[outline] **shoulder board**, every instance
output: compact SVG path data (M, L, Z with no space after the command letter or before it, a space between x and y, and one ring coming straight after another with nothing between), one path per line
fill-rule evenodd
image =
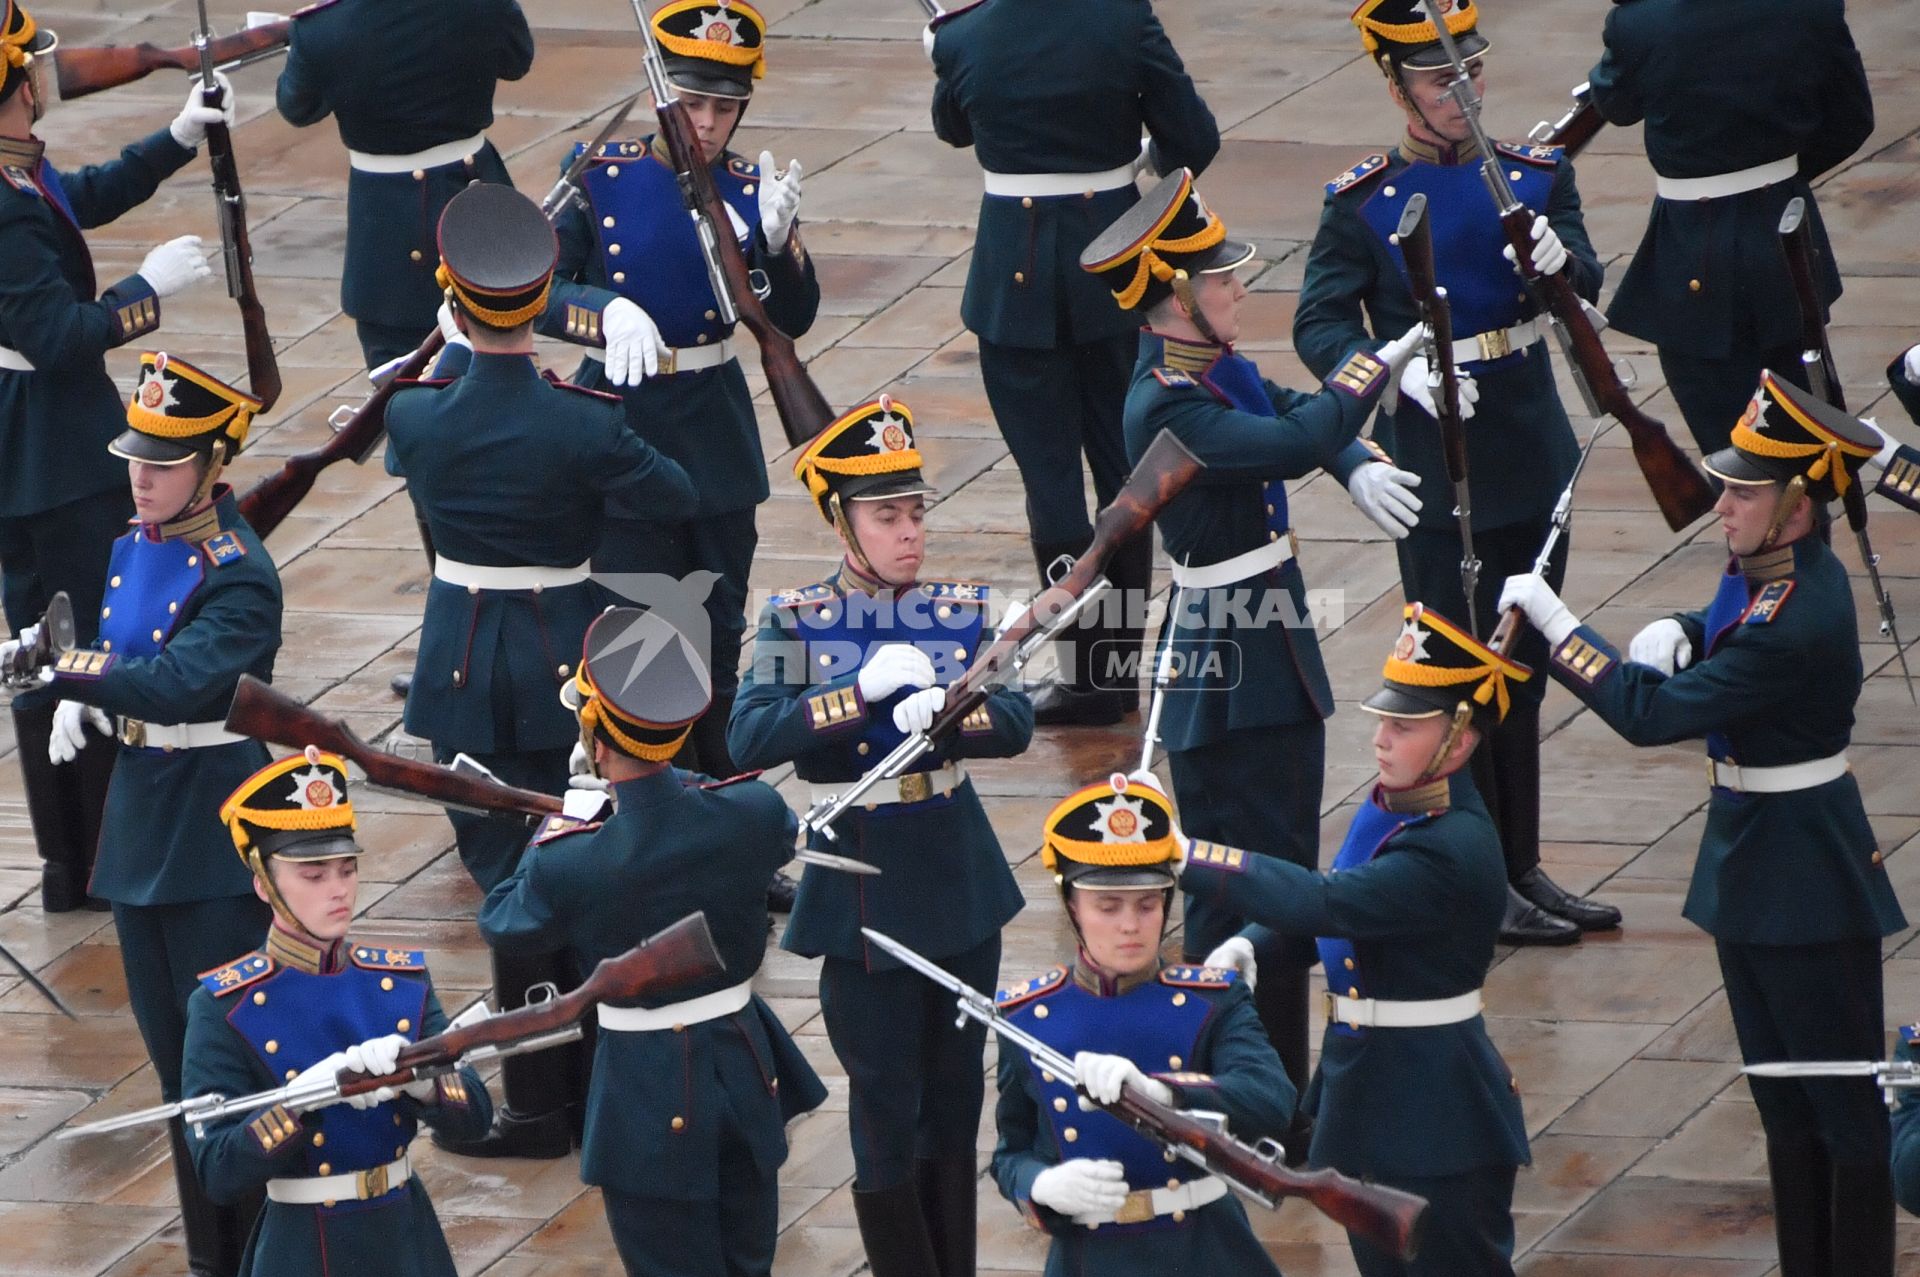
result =
M1152 375L1165 387L1192 387L1198 384L1190 374L1182 370L1169 366L1152 368Z
M1899 1032L1902 1040L1911 1046L1920 1041L1920 1023L1900 1026Z
M618 404L622 402L620 395L589 388L553 377L549 379L549 384L556 389L588 397L605 403Z
M417 379L399 379L394 383L397 389L402 388L419 388L440 389L453 385L457 378L419 378Z
M933 598L958 602L983 604L988 600L990 588L986 583L971 581L928 581L920 583L920 588Z
M1789 579L1771 582L1764 586L1751 602L1741 619L1744 624L1759 625L1770 624L1776 619L1785 601L1794 589L1795 581Z
M706 791L713 791L723 789L741 782L758 779L763 773L761 768L737 774L723 779L714 779L688 786Z
M257 951L198 975L201 985L217 998L249 986L271 974L276 966L274 960L263 953Z
M425 951L388 948L366 945L355 945L350 952L350 957L356 966L370 970L399 971L426 971Z
M341 0L315 0L315 2L304 6L292 12L289 17L293 19L297 19L331 7Z
M1386 153L1375 153L1368 156L1325 185L1328 195L1339 195L1364 183L1384 171L1389 161Z
M232 562L246 556L247 552L244 545L233 531L223 531L202 543L202 547L208 559L217 566Z
M774 606L784 608L797 607L819 602L836 596L834 589L826 583L815 584L783 591L773 596L772 601Z
M7 184L20 191L36 197L40 197L40 191L34 182L32 172L23 166L14 164L0 165L0 176Z
M1239 978L1236 969L1199 966L1169 966L1161 971L1160 982L1169 986L1181 988L1222 989L1229 987Z
M593 162L600 163L632 160L645 152L645 146L636 139L603 142ZM572 151L573 156L578 157L586 148L587 142L575 142Z
M537 846L572 834L586 832L600 828L602 821L584 822L562 815L552 815L545 819L528 845Z
M748 161L741 157L728 153L727 158L726 169L733 176L747 180L757 180L760 176L757 164Z
M969 0L969 2L949 8L934 16L928 25L936 30L946 23L963 14L982 7L986 4L988 0Z
M1055 991L1065 984L1067 977L1067 967L1058 966L1040 976L1001 988L995 993L995 1005L1002 1010L1008 1010Z
M1564 147L1534 144L1515 144L1495 142L1496 151L1507 157L1540 167L1553 168L1559 163Z

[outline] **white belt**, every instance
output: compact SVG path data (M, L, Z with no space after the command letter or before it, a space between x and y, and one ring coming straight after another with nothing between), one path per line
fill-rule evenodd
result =
M20 352L0 345L0 370L27 372L34 371L34 365Z
M1656 189L1659 198L1676 201L1695 201L1722 198L1759 189L1792 179L1798 174L1799 162L1797 156L1790 156L1773 162L1734 172L1698 178L1670 178L1656 175Z
M1061 197L1079 195L1131 186L1135 184L1135 166L1131 163L1113 169L1094 173L1001 174L983 170L985 193L991 196L1010 197Z
M1394 1001L1340 997L1328 991L1326 997L1327 1018L1354 1027L1389 1028L1414 1028L1440 1026L1467 1021L1482 1013L1484 1004L1481 990L1443 999Z
M1224 1181L1214 1176L1208 1176L1165 1188L1136 1190L1129 1193L1120 1209L1100 1221L1121 1224L1143 1223L1155 1218L1186 1212L1209 1204L1226 1195L1228 1190ZM1077 1223L1085 1217L1075 1216Z
M400 1157L389 1163L369 1170L325 1176L269 1179L266 1186L267 1196L274 1202L297 1205L327 1205L340 1201L371 1200L403 1186L410 1181L412 1173L409 1156L403 1152Z
M1452 347L1452 357L1455 365L1495 360L1526 349L1542 336L1542 325L1536 317L1509 328L1495 330L1455 340Z
M601 1004L596 1008L601 1028L619 1032L643 1032L681 1029L688 1025L702 1023L736 1013L748 1007L752 994L750 979L737 985L696 998L655 1008L619 1007Z
M466 160L478 153L488 143L484 132L465 139L442 144L416 153L402 155L369 153L348 150L350 164L353 169L372 174L397 174L438 168Z
M451 584L467 588L471 594L484 590L508 591L527 590L538 592L546 588L557 588L585 583L590 577L590 565L585 563L574 567L534 566L501 567L465 564L441 554L435 558L434 577Z
M704 370L719 367L735 357L730 339L723 339L720 343L679 348L669 348L668 357L662 363L658 375L670 375ZM594 349L585 352L588 358L604 363L604 352Z
M863 806L869 810L882 805L915 803L950 794L967 780L967 772L963 762L955 762L929 771L905 774L892 781L881 781L866 792L861 801ZM812 802L831 801L852 782L832 784L811 784L810 789Z
M1842 752L1833 756L1795 764L1747 767L1707 758L1709 786L1750 793L1781 793L1813 788L1830 782L1846 774L1851 769L1846 754Z
M235 743L250 738L227 731L223 722L210 722L172 725L147 723L138 719L120 718L118 732L120 741L127 746L137 748L157 748L170 750L203 748Z
M1265 545L1223 561L1199 566L1184 565L1178 562L1172 563L1172 576L1176 585L1183 588L1204 589L1226 586L1251 578L1291 560L1297 552L1295 534L1291 530Z

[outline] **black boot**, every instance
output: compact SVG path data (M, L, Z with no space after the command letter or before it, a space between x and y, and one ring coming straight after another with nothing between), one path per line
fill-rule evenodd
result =
M1513 890L1526 901L1574 925L1582 932L1617 929L1622 923L1622 914L1616 907L1572 894L1552 881L1540 866L1535 866L1512 883Z
M16 699L12 707L18 759L22 773L29 820L43 867L41 898L46 913L74 911L88 905L87 889L105 798L105 784L119 745L106 737L90 737L79 758L57 767L47 755L57 700L34 695Z
M1498 938L1500 943L1518 946L1562 946L1577 943L1582 932L1575 924L1530 902L1510 886L1505 911Z
M872 1277L942 1277L915 1182L908 1181L886 1189L864 1191L856 1187L852 1193L858 1227L867 1256Z
M791 914L797 898L798 883L783 871L776 870L769 882L766 894L766 905L769 913Z
M1815 1137L1767 1140L1769 1175L1772 1191L1780 1277L1853 1277L1852 1271L1842 1274L1830 1265L1834 1251L1832 1187L1835 1178L1822 1143Z
M1867 1164L1833 1164L1831 1207L1832 1260L1830 1272L1851 1277L1892 1277L1895 1264L1895 1216L1890 1164L1886 1159Z
M449 1139L436 1130L431 1137L439 1148L454 1155L485 1158L505 1156L548 1161L566 1156L574 1144L568 1108L585 1075L576 1045L511 1056L501 1061L501 1100L488 1133L473 1139ZM509 955L496 952L492 955L496 1003L502 1012L526 1006L529 990L551 981L561 992L573 981L563 980L564 954Z
M239 1272L245 1248L262 1200L260 1194L252 1194L247 1201L233 1205L218 1205L205 1195L192 1165L183 1120L176 1117L169 1122L169 1137L187 1254L188 1270L192 1277L234 1277Z
M394 696L402 700L408 698L414 675L410 672L392 674L389 681L389 687Z
M1074 625L1060 634L1060 680L1030 689L1036 726L1109 726L1121 721L1128 709L1124 696L1099 686L1092 677L1097 651L1113 650L1112 629L1105 623L1104 610L1119 608L1120 603L1110 595L1088 606ZM1050 568L1061 555L1076 557L1086 549L1086 543L1032 543L1032 547L1043 590L1051 581Z
M1309 1040L1312 1036L1308 1022L1311 1001L1308 974L1305 968L1273 966L1262 971L1253 996L1256 1012L1298 1095L1305 1095L1310 1075ZM1305 1162L1312 1137L1313 1119L1298 1108L1281 1140L1287 1165L1300 1168Z
M116 738L89 734L78 756L67 765L71 811L78 831L82 883L90 883L104 822L104 811L121 744ZM87 895L82 905L89 910L106 911L111 907L108 901Z
M916 1165L918 1196L941 1277L974 1277L976 1266L977 1220L977 1173L972 1155L963 1157L917 1160Z

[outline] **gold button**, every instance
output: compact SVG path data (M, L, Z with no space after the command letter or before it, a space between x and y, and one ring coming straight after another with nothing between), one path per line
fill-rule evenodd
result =
M1184 1221L1187 1213L1183 1210L1175 1210L1171 1217L1174 1222L1179 1223Z
M193 567L197 566L198 560L198 555L190 555L187 561L187 567Z
M1167 1182L1168 1189L1179 1189L1181 1181L1176 1177L1170 1177Z
M404 1033L409 1031L411 1027L411 1022L409 1018L402 1018L397 1021L396 1027L397 1031Z
M626 280L626 274L623 272L615 272L612 277L612 281L616 284L623 284Z
M383 977L380 982L380 988L384 991L391 991L394 987L394 983L391 977Z
M607 250L608 254L612 256L618 256L621 251L621 246L616 243L608 245Z
M674 1131L679 1131L685 1128L685 1119L679 1115L672 1118L670 1125Z
M1269 532L1269 537L1270 543L1279 540L1279 532L1271 530Z
M937 616L941 619L948 619L952 614L952 608L949 606L941 606L937 611Z
M118 574L110 578L109 586L116 588L120 586L122 582L122 579Z
M1083 191L1083 199L1090 200L1094 197L1095 192L1090 189Z
M615 220L612 216L603 217L603 227L611 229L615 226Z
M110 617L111 613L111 606L102 607L101 615L103 619Z
M1183 992L1173 994L1172 1002L1175 1007L1186 1005L1187 997Z
M1020 284L1024 283L1024 273L1022 272L1016 271L1013 277L1016 284Z
M1343 965L1346 970L1353 970L1355 967L1355 963L1353 958L1349 957L1343 960Z
M1054 1083L1056 1079L1051 1073L1043 1070L1042 1075L1043 1081L1048 1084Z
M325 1136L324 1132L316 1132L313 1137L312 1143L314 1147L320 1147L325 1145Z
M291 1069L286 1070L285 1077L289 1082L298 1076L298 1070L289 1068Z
M1063 1134L1065 1141L1070 1143L1078 1141L1078 1133L1076 1128L1069 1127L1064 1129Z
M168 606L169 615L178 613L178 602L170 602Z
M1067 1102L1064 1098L1056 1097L1053 1101L1053 1106L1056 1112L1065 1112L1068 1106Z
M1276 512L1276 507L1272 504L1266 504L1266 514L1269 516L1273 516Z
M685 1028L684 1024L678 1023L672 1025L672 1031L675 1033L683 1033Z
M863 741L857 745L857 753L864 756L870 752L870 743Z
M258 991L253 996L253 1001L255 1005L264 1005L267 1000L266 993Z
M1021 202L1024 209L1031 209L1034 203L1033 199L1030 197L1023 197Z
M456 669L452 675L452 685L457 688L464 686L464 675L462 671Z
M398 1159L406 1154L406 1148L405 1144L400 1146L396 1146L394 1157Z
M1049 1011L1045 1005L1040 1005L1035 1008L1035 1017L1039 1019L1044 1019L1048 1017Z
M569 677L571 673L570 665L562 662L557 668L557 676L563 679Z
M424 180L425 174L424 169L415 169L412 173L413 180L418 181Z
M336 1201L333 1199L327 1199L322 1202L323 1208L331 1209L336 1205Z
M1523 175L1519 170L1510 171L1510 180L1515 181L1519 181L1523 179Z
M831 658L829 654L822 653L818 658L819 664L823 667L831 665Z
M701 333L696 335L696 344L706 344L710 339L708 334Z
M415 262L419 262L423 260L423 255L422 251L418 249L410 250L409 256L411 261Z
M618 178L621 169L616 165L608 165L605 171L607 177L612 178Z
M111 652L112 648L112 640L103 640L101 646L103 651Z
M466 588L470 596L477 596L480 591L480 587L476 584L471 584Z
M717 312L712 309L707 309L704 313L704 318L709 321L717 320Z
M967 658L967 652L965 648L955 648L954 653L955 659L964 662Z
M750 183L743 186L743 195L752 195L755 190L755 186Z
M1397 192L1395 187L1391 185L1383 186L1382 193L1383 195L1390 198L1395 196Z
M394 1113L392 1117L393 1124L400 1127L403 1123L401 1116L397 1113Z
M1517 1077L1510 1076L1509 1087L1510 1085L1510 1092L1516 1096L1520 1094L1520 1089L1517 1081Z
M331 1168L330 1163L322 1161L317 1168L317 1174L321 1176L326 1176L331 1174Z
M1351 999L1359 999L1360 995L1359 990L1355 987L1350 986L1347 997Z
M161 629L156 628L152 632L152 636L153 641L158 642L162 641L164 634Z
M1698 278L1689 279L1688 286L1689 291L1697 293L1702 290L1702 283Z
M1881 852L1876 849L1871 858L1871 863L1876 866L1881 864L1883 860L1883 856Z
M270 1040L265 1043L264 1050L269 1054L276 1054L280 1048L277 1040Z
M1182 1057L1175 1055L1169 1056L1169 1067L1177 1071L1183 1067Z

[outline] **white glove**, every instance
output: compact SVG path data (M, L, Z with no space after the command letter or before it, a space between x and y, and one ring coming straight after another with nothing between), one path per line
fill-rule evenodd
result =
M602 316L602 329L605 339L604 359L608 381L617 386L638 385L647 377L656 376L664 362L670 357L670 351L653 319L638 305L626 298L616 298L605 307Z
M1128 1193L1122 1164L1112 1160L1073 1159L1048 1168L1035 1177L1029 1195L1033 1202L1080 1220L1110 1220L1124 1204Z
M1637 633L1629 645L1628 657L1630 661L1652 666L1669 676L1686 667L1690 662L1692 654L1690 640L1679 622L1669 617L1652 622Z
M1374 352L1374 356L1389 367L1397 377L1412 357L1423 348L1427 335L1425 325L1417 323L1398 338L1393 339Z
M592 761L584 740L575 742L569 756L569 776L575 778L588 777L592 776Z
M1907 350L1904 356L1904 374L1908 382L1913 385L1920 385L1920 344L1917 344Z
M1123 1056L1082 1051L1074 1056L1074 1066L1080 1085L1088 1098L1080 1100L1082 1109L1091 1108L1087 1099L1103 1104L1110 1104L1116 1101L1125 1087L1130 1087L1163 1105L1171 1105L1173 1098L1171 1088L1166 1084L1146 1076L1133 1061Z
M1188 839L1178 824L1177 817L1170 817L1170 836L1173 842L1171 861L1176 874L1184 867L1187 855ZM1139 768L1127 775L1130 782L1150 789L1167 799L1170 811L1172 807L1172 800L1167 788L1150 768Z
M1133 172L1136 177L1143 173L1156 176L1152 167L1151 160L1152 137L1142 137L1139 153L1133 163Z
M32 647L38 640L41 625L36 622L24 627L17 636L0 642L0 667L4 667L21 649Z
M1128 774L1128 779L1130 783L1144 786L1164 796L1168 793L1167 788L1150 768L1139 768Z
M56 707L49 738L48 753L51 762L56 765L68 763L77 757L86 744L84 728L89 724L100 734L110 736L114 734L114 726L111 718L100 708L70 700L61 700Z
M935 683L935 674L930 658L911 644L893 643L878 647L859 671L857 679L859 693L869 702L881 700L904 688L929 688Z
M327 1056L302 1071L291 1080L290 1084L295 1087L321 1079L331 1079L337 1076L342 1070L355 1067L350 1061L347 1051L338 1051Z
M246 15L246 29L250 30L262 26L289 21L290 15L267 11L248 11Z
M1534 271L1542 275L1551 275L1561 270L1567 262L1569 254L1557 233L1552 228L1544 215L1537 215L1531 230L1531 237L1534 242L1530 254L1530 262ZM1518 271L1518 259L1514 247L1510 244L1503 249L1504 256Z
M348 1048L344 1053L348 1067L371 1076L382 1076L396 1071L399 1053L410 1041L398 1033L368 1040ZM423 1079L397 1087L383 1087L371 1092L350 1098L347 1102L351 1107L364 1110L392 1100L401 1092L421 1103L431 1102L435 1098L436 1089L433 1079Z
M471 349L471 339L459 327L450 301L443 299L436 313L436 322L446 345L450 347L456 346ZM400 357L401 361L411 357L410 353Z
M601 819L610 801L609 795L610 783L597 777L587 776L574 776L569 779L567 791L563 798L562 815L568 819L589 822Z
M210 277L212 272L200 236L186 235L160 244L149 251L137 272L160 297L171 296L192 285Z
M759 160L760 180L758 201L761 225L768 247L775 252L784 252L802 196L802 167L797 158L791 161L784 171L775 169L772 151L763 150Z
M1508 577L1503 586L1497 607L1500 613L1517 606L1550 646L1556 646L1580 626L1580 622L1542 577L1534 572Z
M1899 450L1899 441L1888 432L1878 426L1877 419L1864 417L1857 420L1878 438L1880 446L1875 455L1869 459L1870 463L1883 470L1889 466Z
M935 43L937 34L932 24L928 23L923 29L922 37L923 49L929 62L933 62Z
M947 691L941 687L930 687L912 694L898 704L893 710L893 722L897 730L907 734L926 730L931 724L936 714L944 708Z
M1424 352L1413 354L1400 374L1399 389L1432 418L1437 419L1442 382L1439 375L1431 367ZM1460 417L1463 422L1474 417L1479 394L1477 383L1471 375L1456 370Z
M1422 482L1420 476L1389 463L1370 461L1360 465L1350 474L1347 486L1355 505L1393 539L1404 539L1417 524L1417 516L1424 503L1411 490Z
M214 80L223 100L219 107L207 105L203 98L207 91L198 78L194 78L185 105L169 126L169 131L175 141L184 148L195 151L205 141L209 125L224 123L230 130L236 123L235 97L229 80L222 72L214 71Z
M1252 942L1238 935L1229 938L1206 955L1203 965L1207 967L1236 969L1250 992L1256 987L1258 975L1258 963Z

